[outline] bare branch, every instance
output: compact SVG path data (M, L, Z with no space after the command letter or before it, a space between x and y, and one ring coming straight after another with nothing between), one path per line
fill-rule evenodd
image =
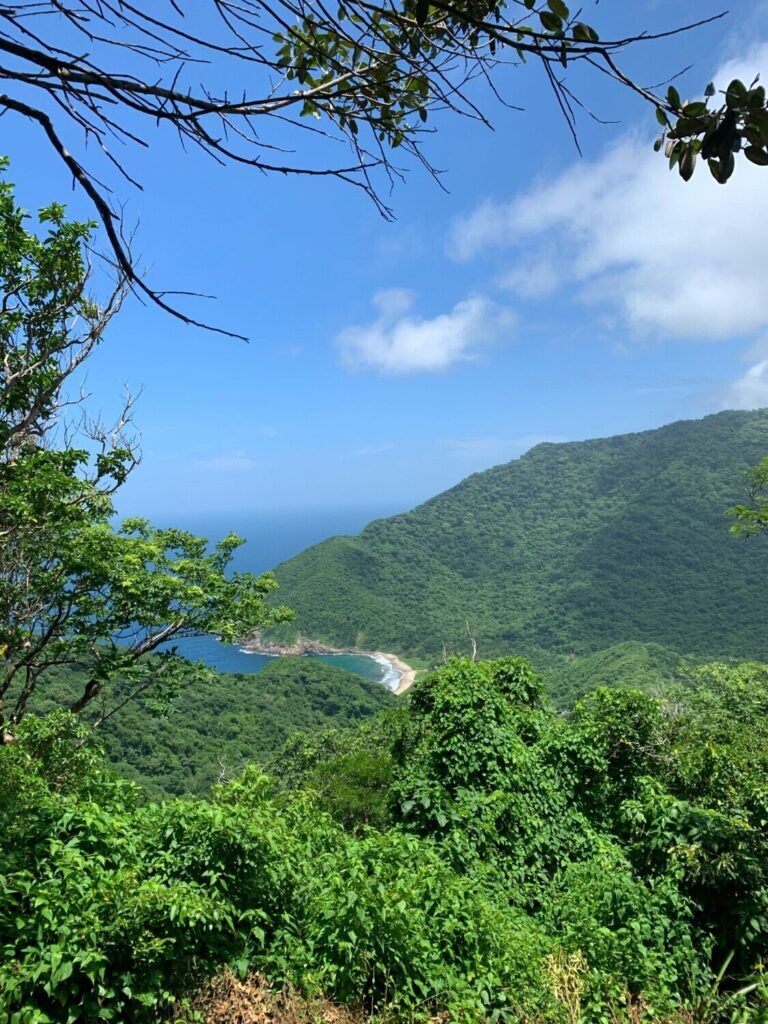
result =
M439 178L422 150L426 119L441 109L491 125L471 87L479 78L504 105L516 107L497 87L494 71L514 58L530 57L541 65L577 147L576 111L585 109L571 84L566 84L558 68L580 65L597 69L659 110L669 110L664 98L635 83L618 65L622 52L632 45L662 40L717 21L723 14L666 30L607 40L577 21L578 11L561 23L522 0L468 4L466 0L345 0L339 6L320 0L209 0L195 5L175 0L165 14L142 0L37 0L33 3L0 3L0 79L6 83L0 108L34 121L99 216L121 275L135 293L183 322L239 338L244 336L209 324L183 311L171 297L185 294L147 285L122 234L122 212L93 169L66 144L66 128L73 126L87 144L90 140L126 183L142 188L112 145L148 147L154 132L171 127L183 149L192 145L222 165L240 164L266 174L332 177L362 190L385 218L393 215L381 196L380 180L390 186L403 172L391 156L397 149ZM295 149L286 141L289 130L300 130L309 144L306 159L294 159ZM339 143L353 156L339 160Z

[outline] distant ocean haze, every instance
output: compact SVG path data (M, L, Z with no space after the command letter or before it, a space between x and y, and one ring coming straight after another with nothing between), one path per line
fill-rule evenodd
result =
M293 509L282 511L268 510L205 513L184 511L145 516L154 524L161 527L177 527L207 538L212 544L233 532L245 539L245 544L235 552L231 565L232 571L260 574L267 571L311 546L334 535L352 535L360 532L367 523L374 519L392 516L402 508L363 507ZM130 515L146 515L139 511Z

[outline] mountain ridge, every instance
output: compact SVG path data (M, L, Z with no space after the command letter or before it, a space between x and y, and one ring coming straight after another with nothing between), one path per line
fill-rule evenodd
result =
M728 411L629 434L564 443L542 442L521 457L470 476L408 512L370 522L358 535L329 538L277 567L281 601L297 609L297 627L305 634L329 643L396 651L429 659L443 650L467 650L467 620L484 656L540 648L584 654L624 640L655 641L688 653L766 658L768 652L760 577L768 573L768 553L759 545L746 547L729 535L726 509L743 498L746 470L768 452L768 410ZM724 586L732 593L728 608L720 607Z

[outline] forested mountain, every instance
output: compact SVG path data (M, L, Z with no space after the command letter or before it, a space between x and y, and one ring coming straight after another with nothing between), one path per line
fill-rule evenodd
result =
M657 696L677 684L688 686L692 674L697 667L697 659L690 656L685 657L659 644L628 641L580 657L540 651L535 660L536 669L540 670L549 697L558 708L570 708L580 698L597 688L635 688Z
M233 776L246 763L265 760L294 733L307 730L351 726L395 703L395 697L381 684L310 658L281 658L254 674L217 674L203 685L189 685L164 703L149 699L130 700L117 714L105 721L99 732L110 764L123 776L142 783L151 794L206 794L215 781ZM82 687L82 677L76 672L66 671L47 686L47 703L40 703L36 710L45 712L67 703Z
M655 430L583 442L538 445L519 459L472 476L410 512L370 524L356 537L333 537L277 567L280 600L297 610L297 628L316 639L368 649L389 649L430 659L443 649L467 651L467 620L483 656L538 649L585 654L625 640L652 641L691 654L767 658L768 638L765 581L768 576L768 546L746 546L729 534L726 510L744 497L747 469L768 452L768 409L752 412L725 412L694 421L678 422Z

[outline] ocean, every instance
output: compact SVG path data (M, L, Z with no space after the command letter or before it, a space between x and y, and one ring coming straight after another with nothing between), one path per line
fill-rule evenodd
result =
M231 567L235 571L261 573L330 536L357 533L371 520L394 514L395 509L347 508L277 512L265 512L222 514L182 514L172 517L154 517L152 521L161 526L175 526L205 537L212 542L232 532L246 538L246 542L235 554ZM234 673L253 673L259 671L272 660L271 656L244 652L236 646L222 644L215 636L179 640L173 646L191 660L200 661L219 671ZM392 688L397 684L397 675L388 665L370 657L341 654L312 656Z

